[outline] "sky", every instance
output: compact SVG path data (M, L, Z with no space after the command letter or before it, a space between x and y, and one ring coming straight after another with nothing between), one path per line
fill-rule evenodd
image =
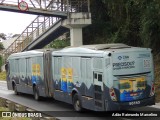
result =
M25 29L36 17L36 15L32 15L19 13L12 12L0 11L0 33L2 33L6 34L6 35L11 33L14 34L21 34Z

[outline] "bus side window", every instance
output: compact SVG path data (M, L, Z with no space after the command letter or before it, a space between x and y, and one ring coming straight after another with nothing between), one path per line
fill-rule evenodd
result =
M100 74L98 74L98 81L102 82L102 75Z

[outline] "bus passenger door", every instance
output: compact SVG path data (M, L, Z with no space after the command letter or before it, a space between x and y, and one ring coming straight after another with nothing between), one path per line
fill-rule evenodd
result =
M95 72L93 73L94 77L93 75L94 83L94 97L95 109L98 110L104 110L104 106L103 93L103 73L101 72Z

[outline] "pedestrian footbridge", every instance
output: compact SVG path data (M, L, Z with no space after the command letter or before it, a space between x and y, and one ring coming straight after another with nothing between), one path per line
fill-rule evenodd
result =
M22 0L0 0L0 10L15 12L17 12L27 14L34 14L38 16L33 21L30 25L29 24L26 28L21 34L8 48L3 51L3 56L4 54L6 59L10 54L23 51L37 49L42 48L49 43L62 35L68 31L70 31L71 46L75 46L82 45L82 28L90 24L91 24L90 4L90 0Z

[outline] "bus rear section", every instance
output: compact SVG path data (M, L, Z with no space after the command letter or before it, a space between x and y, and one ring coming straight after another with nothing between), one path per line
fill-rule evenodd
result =
M110 98L106 104L108 109L111 110L116 110L129 109L129 108L145 106L149 105L153 105L155 104L154 79L154 75L153 60L152 56L151 51L150 49L142 48L132 48L128 49L123 49L115 51L112 54L112 66L113 80L112 85L109 90Z

